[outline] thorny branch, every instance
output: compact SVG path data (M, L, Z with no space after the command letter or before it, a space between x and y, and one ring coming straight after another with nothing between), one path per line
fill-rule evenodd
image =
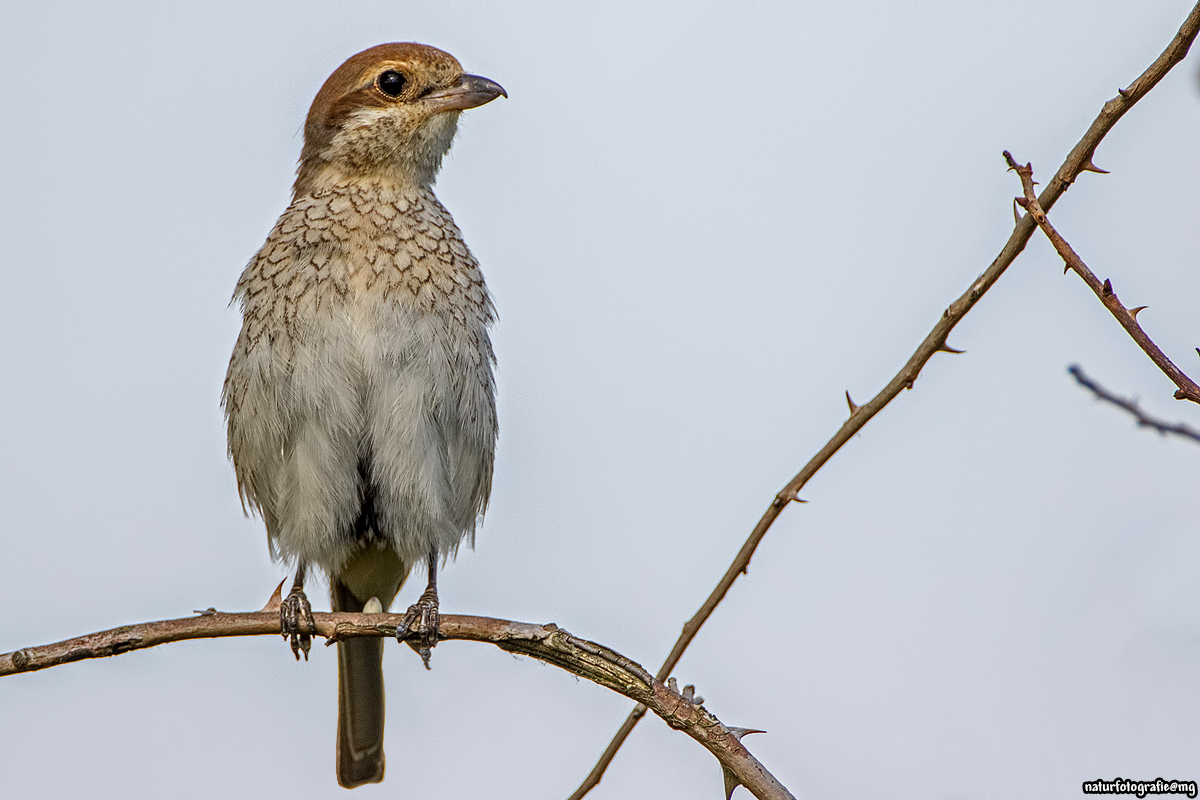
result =
M1171 433L1200 443L1200 432L1183 423L1166 423L1142 411L1135 400L1124 398L1110 392L1088 377L1078 365L1073 365L1067 370L1080 385L1090 390L1097 399L1111 404L1123 409L1134 416L1138 426L1150 428L1165 436Z
M783 509L793 501L799 501L798 492L825 463L869 421L904 389L911 389L925 363L937 352L958 352L946 344L948 334L996 281L1025 247L1037 225L1028 214L1017 221L1009 240L995 260L964 294L951 304L902 369L873 399L858 407L847 396L851 409L850 417L826 444L775 497L710 595L695 614L684 626L680 636L656 676L660 681L668 677L696 635L740 575L745 573L757 547ZM1047 212L1083 171L1102 172L1091 162L1095 149L1120 118L1154 87L1169 71L1185 57L1200 28L1200 6L1199 2L1191 11L1176 35L1160 56L1127 88L1118 90L1118 95L1105 103L1096 119L1069 154L1037 201ZM612 759L647 710L639 705L628 716L595 766L568 800L579 800L598 784Z
M1031 164L1018 165L1008 151L1004 151L1004 156L1010 168L1020 176L1025 197L1017 198L1018 205L1027 209L1029 214L1043 231L1065 263L1065 270L1075 271L1135 341L1151 359L1179 388L1174 395L1176 399L1185 399L1200 404L1200 387L1178 368L1149 337L1137 322L1136 315L1146 307L1128 309L1120 302L1108 279L1102 283L1066 241L1050 223L1046 213L1035 194Z
M487 642L509 652L531 656L622 694L655 712L671 727L685 732L716 756L726 775L726 786L741 784L763 800L795 800L794 796L741 744L741 737L751 731L725 726L702 705L688 686L681 695L674 686L654 679L642 666L606 647L577 637L553 624L540 625L474 616L443 615L440 620L440 639ZM0 676L35 671L75 661L106 657L177 641L204 638L273 634L280 633L280 617L277 610L243 613L218 612L211 609L193 617L129 625L50 644L0 654ZM317 635L326 637L328 643L360 636L395 636L404 614L313 613Z

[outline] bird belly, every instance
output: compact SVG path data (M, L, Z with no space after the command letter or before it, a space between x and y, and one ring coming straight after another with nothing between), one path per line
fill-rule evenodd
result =
M476 347L466 333L441 315L421 312L381 300L375 309L366 303L358 309L369 319L380 320L359 325L364 377L364 431L362 444L378 527L408 564L435 552L443 555L454 551L465 536L472 535L490 484L494 443L494 408L490 390L490 364L481 364L487 375L480 375ZM480 419L490 421L484 431Z
M495 423L480 425L480 417L495 420L490 394L479 387L490 386L490 364L486 380L463 369L470 361L467 341L437 316L408 310L395 303L361 299L331 310L295 338L287 389L276 395L291 406L289 429L273 482L275 524L270 531L278 551L339 575L362 551L386 546L407 568L434 552L446 554L472 533L490 482Z

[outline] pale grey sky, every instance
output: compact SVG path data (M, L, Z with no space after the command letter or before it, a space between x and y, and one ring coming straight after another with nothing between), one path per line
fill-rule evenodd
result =
M475 548L443 572L443 610L558 624L656 668L775 493L843 422L846 389L861 403L893 376L945 307L989 264L1009 234L1018 182L999 155L1006 147L1046 180L1107 99L1159 54L1187 13L1187 1L1016 0L998 3L533 3L8 3L0 12L0 146L7 155L0 223L6 253L0 302L0 454L0 651L208 607L257 609L284 574L269 559L261 522L241 516L217 401L239 317L227 304L236 278L287 202L307 106L326 75L352 53L383 40L436 44L507 88L510 98L467 112L438 188L483 266L497 303L501 436L492 504ZM1200 530L1195 513L1200 447L1138 430L1118 410L1095 404L1065 374L1071 362L1169 420L1200 420L1039 237L950 339L968 354L935 357L919 380L824 469L774 527L752 565L676 670L726 723L769 730L746 743L799 798L1072 798L1095 777L1200 779ZM32 797L345 797L334 781L335 657L323 648L298 666L280 639L184 643L0 680L0 769L6 795ZM480 645L446 643L427 675L407 647L387 652L389 778L355 797L563 798L587 772L631 704L552 668ZM1200 102L1195 54L1119 124L1095 157L1111 176L1084 175L1052 212L1053 222L1119 294L1167 353L1196 375L1200 289ZM594 794L595 798L718 798L720 769L691 739L645 719Z

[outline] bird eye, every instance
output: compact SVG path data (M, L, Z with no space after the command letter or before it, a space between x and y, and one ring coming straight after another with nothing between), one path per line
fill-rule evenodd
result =
M401 73L393 70L389 70L384 72L378 77L377 82L378 87L382 92L390 97L396 97L400 95L406 87L407 81L406 77Z

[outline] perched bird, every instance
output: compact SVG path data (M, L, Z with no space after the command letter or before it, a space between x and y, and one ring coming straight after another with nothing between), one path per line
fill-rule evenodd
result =
M415 42L378 45L349 58L324 82L309 111L292 201L242 275L233 294L244 316L221 395L242 503L263 516L273 556L296 564L295 582L280 611L282 628L297 658L308 651L315 626L303 588L306 572L315 568L328 574L334 611L387 610L414 563L428 564L429 587L408 613L399 636L413 642L426 661L438 635L437 565L472 535L489 497L497 429L489 327L495 314L477 262L431 189L462 112L507 94L496 82L464 72L454 56ZM382 639L364 638L339 642L338 782L349 787L382 780L384 774Z

